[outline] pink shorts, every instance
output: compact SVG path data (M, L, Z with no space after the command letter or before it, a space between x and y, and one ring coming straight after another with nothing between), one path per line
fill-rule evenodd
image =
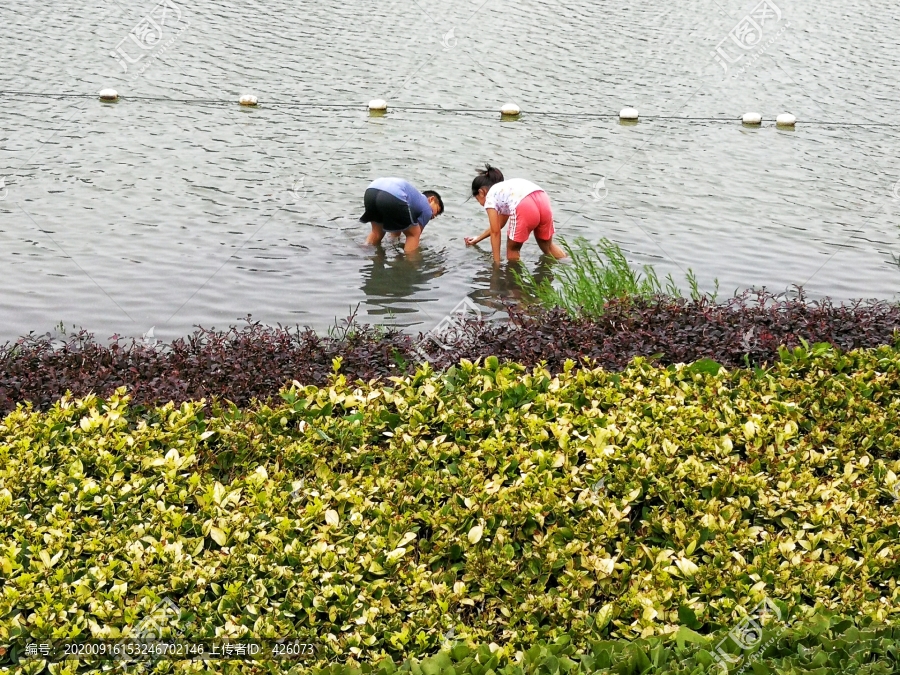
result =
M523 243L527 241L533 231L537 240L550 240L555 232L554 228L552 211L549 198L543 189L530 194L523 199L510 217L509 222L508 236L510 240L519 243Z

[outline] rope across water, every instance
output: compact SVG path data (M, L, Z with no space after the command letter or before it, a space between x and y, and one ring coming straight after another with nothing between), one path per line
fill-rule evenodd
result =
M618 113L588 112L570 112L539 110L530 110L518 113L506 112L518 106L508 104L501 109L453 108L426 106L391 106L390 110L469 114L496 114L500 112L505 117L531 116L612 119L620 118L624 121L634 121L638 119L636 110L627 108ZM384 101L371 102L368 107L357 103L330 103L293 101L268 101L265 106L286 108L369 110L373 113L384 113L388 108ZM217 99L183 99L142 96L121 97L113 90L103 90L100 99L106 102L121 101L131 101L220 106L236 104L235 100ZM746 120L747 115L735 117L701 117L652 115L640 116L644 120L669 120L693 122L731 123ZM900 122L857 122L817 120L802 120L803 125L842 127L900 127ZM59 93L0 90L2 96L23 96L52 99L73 98L96 99L98 95L82 93ZM246 106L257 106L256 97L247 95L241 98L240 104ZM784 120L792 115L781 115ZM760 116L760 122L766 120Z

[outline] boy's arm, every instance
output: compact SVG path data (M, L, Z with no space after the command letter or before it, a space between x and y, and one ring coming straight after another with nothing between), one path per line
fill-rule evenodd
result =
M413 208L416 210L414 222L424 228L425 225L428 224L433 217L432 209L427 197L423 194L417 191L418 197L415 201L416 203Z
M420 236L422 232L422 228L419 226L413 226L404 232L405 238L404 252L407 254L414 253L419 247Z

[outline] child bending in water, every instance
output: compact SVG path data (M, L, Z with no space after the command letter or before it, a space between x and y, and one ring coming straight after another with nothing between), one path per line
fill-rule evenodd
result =
M402 232L405 236L405 253L411 253L418 248L421 234L426 224L433 218L443 213L444 207L440 196L437 192L429 190L420 192L409 182L399 178L378 178L370 184L364 195L364 214L360 218L360 222L371 223L372 230L367 239L367 244L373 245L380 243L386 232L390 232L394 237L398 238Z
M554 227L553 218L549 197L539 186L520 178L505 180L500 170L487 164L484 170L479 170L472 184L472 194L488 215L489 227L477 237L464 238L466 245L470 246L490 237L494 262L500 264L500 251L501 229L509 222L507 245L507 260L512 261L520 260L519 250L533 231L541 251L558 259L566 257L566 253L553 242Z

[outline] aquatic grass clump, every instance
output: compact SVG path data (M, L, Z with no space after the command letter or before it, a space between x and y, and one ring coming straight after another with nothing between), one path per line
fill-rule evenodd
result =
M569 255L569 260L555 267L555 283L548 279L539 281L526 269L514 273L525 291L531 295L545 308L563 308L572 317L584 316L593 317L600 316L609 301L631 298L648 299L661 294L676 298L683 297L671 274L667 275L664 287L652 265L644 265L641 272L631 267L618 244L604 238L595 246L582 237L577 237L572 244L562 238L559 242ZM695 274L689 269L686 275L690 290L690 297L696 302L705 296L714 302L719 288L716 280L716 291L706 296L700 291Z
M730 371L711 361L660 368L638 358L620 373L565 364L559 374L487 358L481 363L462 361L441 374L427 368L383 383L353 382L336 372L326 387L291 385L271 404L242 409L222 400L141 409L120 391L108 398L62 399L43 414L19 408L0 423L0 645L22 645L26 638L117 637L138 625L163 597L176 605L165 629L187 641L219 637L294 637L317 644L319 662L369 661L435 654L449 639L472 645L495 643L506 657L567 638L578 653L600 655L605 640L645 640L672 632L720 636L740 625L762 601L774 602L785 624L832 612L880 623L896 622L900 611L900 434L900 352L891 348L845 353L817 344L794 350L770 369Z

